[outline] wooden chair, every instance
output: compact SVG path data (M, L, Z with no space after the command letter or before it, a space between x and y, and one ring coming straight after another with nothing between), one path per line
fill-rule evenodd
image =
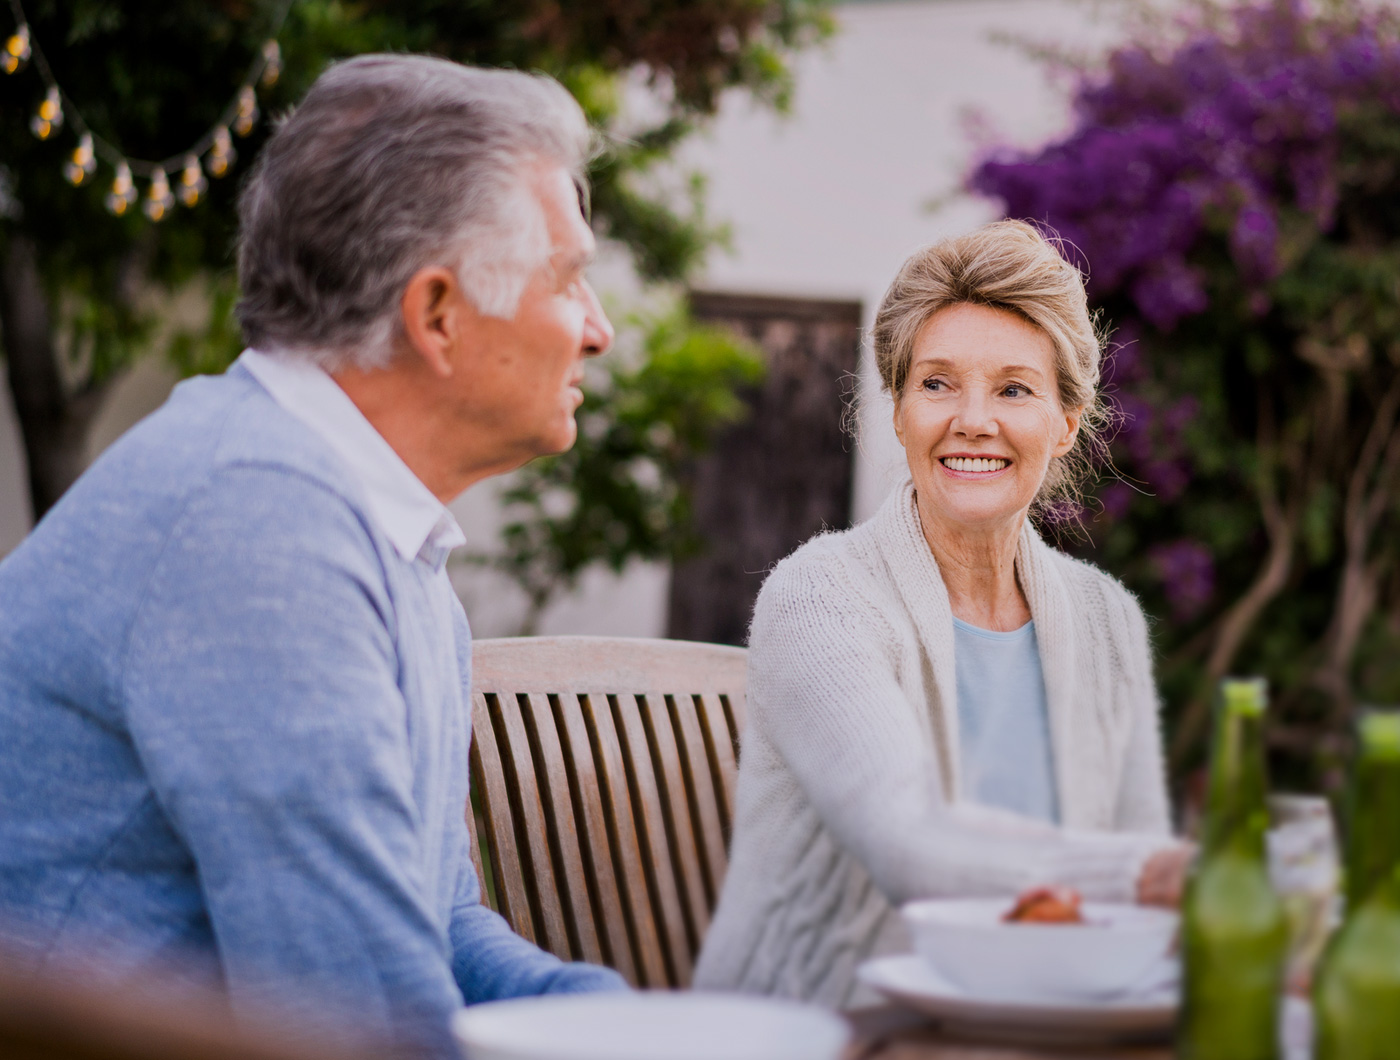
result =
M739 737L744 725L746 652L738 648L676 641L591 637L549 637L476 641L473 651L473 708L472 779L497 907L518 933L561 957L610 965L639 987L686 987L726 871ZM478 874L486 879L475 836L479 824L470 812Z

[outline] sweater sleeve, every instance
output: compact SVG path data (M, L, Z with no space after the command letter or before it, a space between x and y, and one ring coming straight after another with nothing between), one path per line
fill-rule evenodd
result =
M1014 894L1032 885L1075 885L1090 899L1132 901L1143 862L1164 840L1152 835L1072 832L1000 811L951 805L946 800L923 705L910 703L898 680L900 640L879 608L862 596L839 557L797 556L777 568L760 595L750 640L750 716L783 759L829 832L860 862L892 905L923 897Z
M467 1004L550 993L574 993L628 990L625 980L612 969L581 962L566 962L540 949L514 933L504 919L481 903L479 885L469 857L462 862L462 878L450 928L454 976Z
M1140 606L1127 590L1119 588L1129 640L1129 651L1133 654L1131 670L1141 678L1141 685L1131 705L1132 714L1114 823L1120 830L1165 835L1169 834L1171 825L1160 717L1160 702L1153 674L1152 650L1146 622Z
M282 1012L313 1035L340 1036L346 1027L414 1054L453 1057L448 1021L462 1002L421 873L423 826L414 797L405 703L397 687L392 608L373 541L348 504L325 488L278 469L243 467L224 471L216 484L192 499L165 546L132 626L124 674L124 697L131 734L160 806L187 849L200 883L226 989L237 1012Z

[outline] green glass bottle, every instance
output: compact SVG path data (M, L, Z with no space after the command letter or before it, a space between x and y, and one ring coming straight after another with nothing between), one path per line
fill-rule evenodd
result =
M1391 1060L1400 1054L1400 711L1376 711L1363 716L1359 727L1360 751L1352 798L1345 872L1346 918L1324 953L1314 982L1315 1060Z
M1286 912L1270 881L1265 842L1268 819L1263 729L1267 692L1263 679L1227 679L1222 682L1217 705L1201 851L1186 888L1182 908L1183 987L1177 1031L1177 1055L1183 1060L1279 1060L1279 1012L1288 942Z

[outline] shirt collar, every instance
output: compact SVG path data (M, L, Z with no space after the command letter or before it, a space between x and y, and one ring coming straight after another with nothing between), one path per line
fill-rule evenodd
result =
M466 543L463 532L450 511L432 494L327 372L307 359L246 349L238 360L284 409L304 422L326 440L365 488L372 517L404 560L422 559L439 570L451 549Z

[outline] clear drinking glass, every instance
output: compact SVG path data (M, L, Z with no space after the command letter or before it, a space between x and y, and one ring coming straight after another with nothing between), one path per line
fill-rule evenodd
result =
M1271 880L1284 905L1289 924L1290 942L1286 980L1289 993L1306 995L1310 987L1313 969L1329 936L1340 920L1339 866L1338 845L1330 804L1323 796L1275 795L1269 799L1271 826L1267 836Z

